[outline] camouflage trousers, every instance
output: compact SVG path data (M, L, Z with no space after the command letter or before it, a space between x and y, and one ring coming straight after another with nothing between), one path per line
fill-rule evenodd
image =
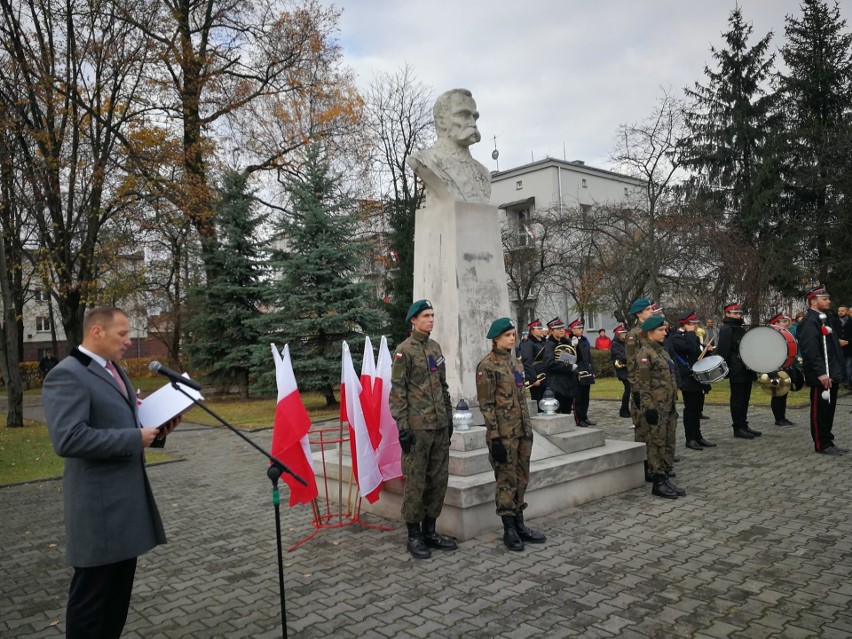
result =
M402 456L402 466L405 477L402 511L403 518L408 523L419 523L426 517L437 519L442 510L448 482L449 442L450 435L448 427L435 430L414 430L415 443L409 453Z
M648 435L647 429L647 425L641 412L631 399L630 404L630 408L631 420L634 426L634 442L646 443Z
M674 467L674 455L678 414L674 409L668 413L660 413L658 424L652 425L648 424L643 415L640 419L643 430L646 434L647 457L650 474L662 474ZM638 431L640 426L636 426Z
M511 439L502 438L502 442L507 450L507 462L503 463L495 461L491 455L489 445L489 461L494 471L496 483L496 491L495 498L497 515L501 517L514 515L526 508L525 493L529 480L530 460L533 440L531 436Z

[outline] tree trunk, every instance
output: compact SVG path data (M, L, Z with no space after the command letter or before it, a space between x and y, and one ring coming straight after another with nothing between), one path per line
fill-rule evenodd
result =
M2 340L0 344L0 367L7 390L8 406L6 422L7 427L23 427L23 381L19 364L21 354L18 346L19 342L18 325L9 276L10 271L8 267L6 256L6 243L5 238L0 238L0 295L2 295L3 323L0 333Z

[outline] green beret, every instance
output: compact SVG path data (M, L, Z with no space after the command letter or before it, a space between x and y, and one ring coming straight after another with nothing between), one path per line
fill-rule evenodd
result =
M425 299L416 301L411 305L407 313L406 318L406 322L410 322L411 319L415 317L423 311L429 309L433 308L430 301Z
M496 320L492 323L487 335L487 339L494 339L503 333L516 328L511 319L504 317Z
M633 302L627 314L633 315L640 312L652 304L652 302L647 298L639 298Z
M660 327L665 324L665 320L662 316L658 315L654 315L643 321L640 327L644 332L649 332Z

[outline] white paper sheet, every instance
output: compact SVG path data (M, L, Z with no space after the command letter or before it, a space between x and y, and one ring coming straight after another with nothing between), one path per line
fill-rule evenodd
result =
M139 399L138 413L140 422L143 427L158 427L184 412L194 405L191 399L172 387L171 382L159 389L143 400ZM203 396L199 391L183 386L183 390L196 399L203 400ZM190 379L188 374L183 373L184 378Z

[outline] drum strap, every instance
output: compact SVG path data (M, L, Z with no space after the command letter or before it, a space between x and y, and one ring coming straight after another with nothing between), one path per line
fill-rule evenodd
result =
M682 358L675 352L673 353L681 365L685 366L688 370L692 371L692 367Z

